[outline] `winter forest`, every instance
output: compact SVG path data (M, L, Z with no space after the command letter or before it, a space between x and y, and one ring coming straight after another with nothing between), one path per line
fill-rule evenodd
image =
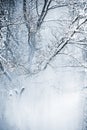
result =
M87 130L87 0L0 0L0 130Z

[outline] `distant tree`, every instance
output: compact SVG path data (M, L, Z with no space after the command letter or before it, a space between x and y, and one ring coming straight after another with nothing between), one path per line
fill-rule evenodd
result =
M21 1L23 11L21 12L24 14L21 14L15 17L14 12L15 12L17 7L16 8L17 2L19 5L19 2L15 0L5 0L7 1L0 0L0 43L1 41L0 48L0 61L4 69L5 70L6 70L10 67L15 68L15 66L19 66L26 70L26 71L29 70L29 72L34 73L31 69L34 63L33 62L33 57L36 57L36 63L35 61L37 73L38 72L43 69L45 69L55 56L59 54L65 54L61 52L68 44L74 45L82 49L81 50L81 51L86 58L86 40L87 42L86 34L87 28L86 30L87 16L87 2L85 1L69 0L71 1L63 0L25 0ZM36 38L38 33L39 33L42 28L42 26L44 23L49 12L52 11L57 8L62 8L67 7L68 10L71 18L66 20L69 21L69 25L65 33L64 31L64 35L59 38L55 35L55 43L53 40L53 44L50 44L47 48L47 54L45 54L46 52L37 47L38 45ZM23 43L19 43L19 41L16 36L17 35L18 35L16 31L17 27L18 23L20 26L25 25L27 30L27 37L28 37L27 41L29 49L28 63L29 67L26 68L26 65L22 63L20 59L23 57L23 47L21 50L20 45L22 46ZM41 54L43 58L39 58ZM13 29L13 25L16 28L16 29ZM55 20L57 21L61 20L59 19ZM43 67L42 66L41 68L42 64L44 64Z

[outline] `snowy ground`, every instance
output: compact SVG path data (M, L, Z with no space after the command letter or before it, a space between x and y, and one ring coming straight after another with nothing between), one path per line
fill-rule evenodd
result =
M24 81L22 81L24 84L26 89L25 90L22 96L12 95L14 96L10 97L7 103L6 114L7 121L9 122L10 126L18 130L80 130L82 123L82 105L81 103L82 99L80 91L78 88L78 79L76 78L78 74L75 76L74 74L74 77L70 77L68 76L73 73L73 71L65 72L60 75L62 78L62 79L61 83L59 83L57 74L62 72L55 73L51 68L49 68L44 72L42 72L38 75L30 79L28 77L27 79L24 83ZM61 88L60 89L59 84L61 84L61 86L65 86L65 88ZM62 77L66 75L69 77L64 77ZM70 85L71 83L71 87Z

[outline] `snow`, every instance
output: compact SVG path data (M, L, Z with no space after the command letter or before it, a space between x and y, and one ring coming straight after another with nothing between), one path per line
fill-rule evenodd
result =
M56 58L54 58L44 71L42 71L35 75L33 75L29 77L29 75L25 76L24 75L22 66L20 69L22 75L18 75L19 71L18 71L17 75L12 73L12 77L13 81L6 84L6 79L4 82L5 85L0 84L2 89L4 85L7 91L7 88L9 92L7 98L4 99L5 103L3 102L4 106L2 103L2 99L0 103L3 106L0 109L0 118L3 114L2 113L4 112L4 119L0 120L0 130L81 130L82 126L83 112L83 105L82 88L84 85L84 80L87 81L86 79L83 79L84 75L83 71L79 68L77 71L76 67L70 68L67 67L65 68L60 67L66 65L66 66L75 64L75 62L71 57L58 55ZM53 44L54 44L55 40L54 39L53 33L56 34L59 40L68 32L69 23L71 18L69 12L68 8L64 7L63 9L61 8L56 9L52 14L53 10L48 13L45 20L44 21L41 29L40 32L38 32L37 41L39 41L37 46L43 50L47 49L48 45ZM15 26L11 29L14 31L15 36L17 32L17 39L20 44L19 49L19 54L22 55L18 58L20 62L23 58L24 67L28 66L26 62L28 58L29 52L28 53L29 50L27 42L28 38L27 34L27 30L26 25L23 24ZM23 14L21 1L22 0L18 1L15 13L14 14L15 20L16 19L18 18L16 16L22 16ZM74 56L79 57L80 57L81 60L80 53L82 51L76 51L78 50L73 48L76 48L69 45L67 46L69 46L66 51L67 51ZM25 88L24 92L20 95L21 88ZM21 21L21 17L19 17L18 23L19 22L23 22L23 18L22 21ZM38 57L35 58L39 59L37 58L41 56L40 52ZM74 38L78 38L76 36L76 34ZM68 34L66 35L70 35L72 34ZM82 38L81 35L80 38ZM8 89L11 88L11 90ZM73 31L72 29L71 32ZM6 121L6 126L5 124ZM1 125L2 122L2 127Z
M15 130L16 130L16 128L19 128L19 130L62 130L80 130L82 121L81 119L82 117L82 98L80 89L74 90L74 88L78 87L79 84L78 83L77 85L78 80L72 80L73 76L68 80L73 82L67 82L68 79L70 75L74 71L65 72L62 71L64 76L66 76L65 73L67 73L67 79L66 77L62 77L63 81L62 79L61 85L65 86L64 91L61 90L63 89L59 86L58 81L59 80L60 81L57 75L59 72L55 73L55 71L50 67L49 66L46 70L37 75L36 75L31 78L28 77L24 83L25 90L22 96L14 94L12 97L10 97L7 103L6 111L5 113L7 121L10 125L11 127L15 125ZM66 85L65 83L66 80ZM73 85L75 85L76 83L76 86ZM65 78L65 82L64 80Z

